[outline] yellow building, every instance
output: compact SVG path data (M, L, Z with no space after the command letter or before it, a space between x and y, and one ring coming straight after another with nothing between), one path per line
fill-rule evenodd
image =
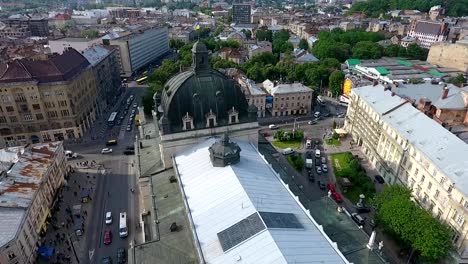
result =
M0 146L13 146L22 144L55 141L82 137L83 133L89 129L92 123L96 119L97 99L97 90L95 77L89 63L83 55L73 49L68 49L61 55L52 56L46 60L18 60L0 65Z

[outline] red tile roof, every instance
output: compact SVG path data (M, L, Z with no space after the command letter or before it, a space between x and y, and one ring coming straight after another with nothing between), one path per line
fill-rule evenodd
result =
M25 81L51 82L60 81L64 81L69 79L89 66L89 63L84 56L74 49L69 48L62 54L49 57L47 60L32 60L26 59L13 61L6 64L0 64L0 83L18 82Z

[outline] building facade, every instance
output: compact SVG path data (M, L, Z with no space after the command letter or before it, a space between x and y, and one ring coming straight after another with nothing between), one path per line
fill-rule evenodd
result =
M367 157L370 162L389 184L402 184L407 186L412 190L413 196L418 203L442 222L447 224L454 231L452 239L456 249L463 259L468 259L468 226L465 221L468 217L468 162L466 158L468 147L464 142L411 105L409 101L399 97L385 87L366 86L352 90L345 125L345 129L351 134L353 139Z
M78 38L64 37L66 38L61 38L50 40L49 41L49 45L51 53L55 53L62 54L66 49L71 48L75 49L79 52L83 52L87 49L94 46L101 44L102 44L102 40L99 38L92 39L82 38Z
M43 18L38 18L23 17L19 18L11 18L3 20L2 21L6 26L11 27L25 27L31 32L31 36L40 37L46 37L49 35L48 20L49 19Z
M233 23L238 24L250 24L251 22L251 5L247 4L233 4L232 9L232 11Z
M435 21L416 20L412 22L408 35L409 36L415 38L419 41L418 45L422 46L421 47L429 49L432 44L442 42L446 40L449 32L448 24L446 23Z
M263 81L263 87L273 98L273 102L272 106L270 110L272 116L304 115L310 114L312 110L312 106L313 90L310 88L300 83L284 84L280 84L276 85L269 80Z
M100 113L108 107L113 105L117 100L118 96L122 93L122 89L119 66L117 59L115 55L116 51L113 49L107 49L99 46L95 46L84 51L83 55L88 61L90 63L96 78L97 94L97 101L98 99L97 108L98 106L97 113Z
M169 44L168 29L164 27L163 28L153 27L155 28L142 29L125 36L104 41L105 44L109 44L117 49L117 56L120 62L120 68L121 76L127 78L131 76L148 64L156 60L168 52L169 52Z
M94 73L85 57L74 49L69 49L62 54L53 56L44 61L16 60L9 63L0 65L0 146L12 146L30 143L46 142L80 138L90 127L92 123L96 118L98 108L97 93L97 87Z
M51 142L31 145L25 148L14 148L15 152L11 150L0 150L2 158L11 157L13 158L0 161L5 164L12 164L8 171L0 171L0 179L2 183L0 190L1 194L0 199L1 204L0 213L2 217L0 229L0 264L29 264L36 263L36 254L41 242L40 236L46 231L47 223L51 216L50 210L53 206L55 193L64 183L64 177L68 173L68 169L62 142Z
M432 64L435 64L442 67L447 67L454 68L463 72L468 72L468 40L461 40L454 43L437 43L436 45L432 45L429 51L427 61Z

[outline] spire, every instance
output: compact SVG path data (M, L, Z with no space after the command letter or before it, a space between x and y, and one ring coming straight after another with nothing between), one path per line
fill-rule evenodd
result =
M199 41L197 41L193 46L192 50L193 58L192 66L194 67L195 71L210 69L209 63L208 56L208 51L204 43Z

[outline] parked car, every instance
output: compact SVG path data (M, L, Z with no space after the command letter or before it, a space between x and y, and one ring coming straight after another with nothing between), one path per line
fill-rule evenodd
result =
M269 129L274 130L279 128L279 127L273 124L270 124L269 127Z
M318 147L316 146L320 144L320 143L318 139L316 139L314 143L315 143L316 147Z
M381 184L384 184L385 182L384 178L383 177L379 175L375 175L374 177L377 182Z
M345 113L338 113L337 116L337 118L344 118L345 117Z
M340 194L336 192L334 192L332 193L332 197L337 203L341 203L343 202L342 198Z
M295 153L295 151L291 148L287 148L283 150L283 154L285 155L289 155Z
M102 148L101 154L105 154L112 153L112 149L110 148L104 148L103 150Z
M369 213L371 211L371 207L360 204L361 205L357 205L356 208L357 212L360 213Z
M317 166L316 169L317 174L321 174L322 172L321 167L319 166Z
M321 114L320 112L315 112L314 115L315 118L319 118Z
M326 186L324 182L320 181L318 181L319 188L322 190L325 190L326 188Z
M317 124L317 121L316 120L312 120L307 122L309 123L307 124L312 125Z
M364 223L365 221L363 217L356 213L352 213L351 216L352 220L358 224L360 226L364 226Z
M312 153L309 151L307 151L306 154L306 158L308 159L312 159Z
M132 125L128 124L126 128L126 131L131 131L132 129Z
M322 164L322 170L324 173L328 172L328 168L327 164Z
M117 251L117 263L121 264L126 263L126 252L124 248L118 248Z
M104 258L103 256L101 263L104 264L112 264L112 260L110 256L105 256Z
M112 223L112 215L110 211L108 212L106 212L105 217L105 222L107 225Z
M133 105L133 108L137 108L137 104L135 102Z
M334 184L330 183L328 183L327 186L327 190L331 191L333 194L335 192L335 188Z
M315 158L315 164L316 166L320 166L321 162L321 159L319 158Z
M321 157L321 162L322 164L326 164L327 163L326 158L327 157Z
M106 230L104 233L104 244L107 245L111 244L112 242L112 232L110 230Z

